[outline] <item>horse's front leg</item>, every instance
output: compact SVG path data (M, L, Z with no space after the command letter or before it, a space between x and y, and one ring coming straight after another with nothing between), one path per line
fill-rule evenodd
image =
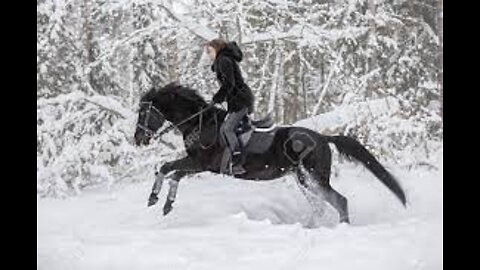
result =
M201 171L201 168L197 162L189 157L186 157L181 159L165 163L156 174L155 181L148 202L148 206L154 205L158 200L158 195L161 189L165 176L166 175L171 172L174 171L171 177L170 184L170 188L168 193L167 200L164 207L164 212L165 216L171 210L173 202L175 199L179 181L183 177L188 174L196 173Z
M163 208L163 214L166 215L172 210L172 206L174 201L175 201L179 183L181 178L188 174L186 171L176 171L172 176L172 177L169 183L169 189L166 201Z
M148 207L154 205L158 200L158 194L160 193L163 183L164 177L165 179L165 174L159 171L158 171L156 172L155 173L155 179L150 196L148 202Z

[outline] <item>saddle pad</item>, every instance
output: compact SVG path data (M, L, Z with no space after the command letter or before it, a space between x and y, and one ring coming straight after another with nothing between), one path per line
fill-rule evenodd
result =
M258 132L256 131L252 132L245 149L247 153L261 154L266 152L270 147L273 142L275 135L277 129L275 128L268 132Z

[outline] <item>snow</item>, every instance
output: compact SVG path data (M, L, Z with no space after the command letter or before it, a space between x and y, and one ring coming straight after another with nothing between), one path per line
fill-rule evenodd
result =
M39 108L45 107L49 105L66 103L69 102L74 102L84 100L115 112L122 116L124 118L128 118L132 112L125 108L125 106L121 104L121 101L117 98L113 96L103 96L99 95L89 96L82 92L78 91L73 92L59 95L53 98L41 98L37 100L37 114L43 111L38 109Z
M339 106L333 110L313 117L298 121L295 125L304 127L311 128L324 134L328 134L330 131L335 130L340 127L345 126L353 122L357 122L362 119L378 117L384 115L391 115L398 111L400 107L398 100L390 97L362 102L356 102L356 103Z
M149 44L151 43L147 43L144 50L144 55L148 56L153 58L155 55L155 53L151 45Z
M158 204L150 208L145 207L153 179L138 179L146 181L117 184L110 188L104 187L91 188L78 196L65 199L37 199L37 269L283 269L442 269L442 245L443 153L436 153L438 171L430 170L421 167L410 171L386 165L399 178L410 203L405 210L391 192L361 166L349 163L337 165L338 175L332 177L331 185L348 198L352 224L348 225L338 225L336 212L327 206L324 217L317 217L317 227L308 226L313 212L291 177L265 182L243 181L206 172L185 178L180 184L177 199L172 212L166 217L162 216L161 211L168 187L164 185Z

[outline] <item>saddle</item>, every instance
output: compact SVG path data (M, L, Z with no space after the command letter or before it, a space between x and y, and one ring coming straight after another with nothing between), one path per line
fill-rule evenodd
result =
M264 118L257 120L252 120L248 115L243 118L236 129L236 135L239 140L240 144L238 151L259 154L266 152L272 143L276 132L277 128L274 124L271 114L267 114Z

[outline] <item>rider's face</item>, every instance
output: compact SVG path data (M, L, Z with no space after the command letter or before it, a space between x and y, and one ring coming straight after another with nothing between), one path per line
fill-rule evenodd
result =
M207 52L209 56L212 61L215 60L216 54L216 52L214 48L210 46L207 46Z

